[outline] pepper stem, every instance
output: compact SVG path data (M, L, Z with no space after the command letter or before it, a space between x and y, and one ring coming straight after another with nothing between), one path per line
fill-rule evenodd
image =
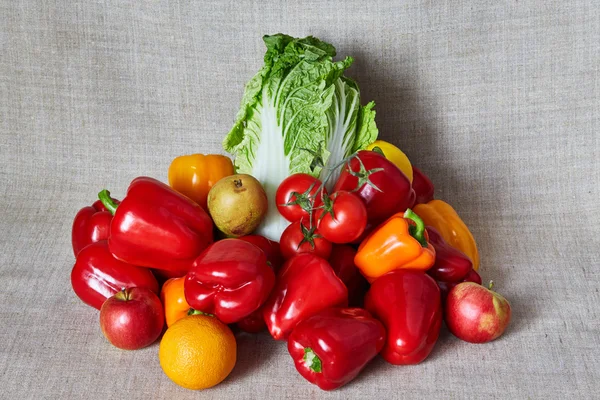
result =
M110 196L110 192L106 189L104 189L98 193L98 197L107 210L114 216L117 208L118 206Z
M424 236L425 230L425 225L423 221L415 212L410 209L405 210L404 219L408 219L414 222L416 226L409 226L409 231L410 235L416 239L423 247L427 248L428 246L427 242Z
M304 349L304 356L303 358L305 361L306 366L312 370L313 372L320 373L322 372L322 363L320 359L314 352L311 348L308 347Z
M492 290L494 285L494 281L492 280L490 280L488 287L489 290Z
M377 146L376 146L371 150L385 157L385 154L381 148Z
M213 314L206 313L199 310L196 310L192 308L190 308L187 313L188 316L195 315L203 315L211 317L215 317L214 316Z

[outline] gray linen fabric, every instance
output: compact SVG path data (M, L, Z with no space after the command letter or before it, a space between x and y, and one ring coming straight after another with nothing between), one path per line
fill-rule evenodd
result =
M235 1L36 1L0 0L0 210L0 398L42 399L175 398L322 398L326 399L369 398L597 398L600 378L600 269L600 143L600 3L596 0L550 1L337 1L333 2ZM133 353L110 347L99 329L97 312L81 303L71 290L69 275L74 260L70 245L71 220L79 208L91 203L104 186L121 198L132 178L144 174L166 181L169 162L180 154L221 152L220 141L231 126L246 82L261 66L264 49L261 35L278 32L299 36L311 34L335 44L340 56L351 55L357 60L347 74L359 81L364 101L375 99L381 138L395 142L435 183L437 196L453 204L478 239L484 280L495 279L497 289L511 301L514 315L511 327L500 340L484 345L467 345L444 330L431 356L419 366L394 367L377 358L352 384L328 394L307 383L297 373L283 343L273 342L267 334L239 336L239 360L230 378L214 389L198 393L179 388L162 373L157 358L157 345Z

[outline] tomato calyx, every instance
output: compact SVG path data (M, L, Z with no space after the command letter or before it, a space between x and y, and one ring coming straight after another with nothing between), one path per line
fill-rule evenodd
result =
M377 191L382 192L382 190L378 187L370 180L370 176L373 174L384 170L384 168L375 168L367 170L359 156L355 158L359 161L359 167L360 165L359 171L354 171L348 162L348 173L354 177L358 178L357 187L351 192L355 192L357 191L366 184L370 185L372 187Z
M290 194L287 203L282 204L282 206L289 206L298 205L301 209L310 214L313 209L313 198L316 196L311 196L311 192L315 186L315 182L308 187L306 191L302 192L302 193L294 191ZM295 200L291 199L295 198Z
M303 235L303 239L298 243L297 249L300 249L303 244L306 243L310 244L311 248L311 249L315 249L315 239L320 238L322 238L322 235L318 234L315 233L316 229L316 226L312 226L311 228L306 227L304 223L300 223L301 230Z
M332 219L336 222L335 214L333 208L333 204L334 206L335 199L332 199L328 196L324 196L322 202L323 200L323 205L318 208L318 209L322 210L322 212L318 218L319 221L323 219L327 214L330 214ZM337 193L333 195L337 197Z

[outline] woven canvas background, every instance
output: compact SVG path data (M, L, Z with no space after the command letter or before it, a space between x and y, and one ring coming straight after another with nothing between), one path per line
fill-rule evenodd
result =
M0 307L0 399L207 398L295 398L595 398L600 388L600 271L600 123L600 3L595 0L551 1L446 0L293 2L279 1L44 1L0 0ZM435 182L437 196L453 204L478 239L484 280L495 279L496 287L513 303L513 323L504 337L487 345L468 345L444 331L429 360L415 367L394 367L378 359L353 383L333 393L323 393L298 376L283 344L274 342L268 335L240 336L238 365L224 384L199 394L176 387L162 372L157 359L157 345L131 353L110 347L100 332L97 312L81 303L70 288L69 275L74 260L69 242L72 219L79 208L92 202L99 189L106 187L121 198L133 176L148 175L164 180L172 157L193 152L221 152L220 141L231 126L246 81L262 66L262 34L280 32L301 36L312 34L337 46L339 56L352 55L356 61L347 74L358 80L364 101L375 99L381 138L394 142Z

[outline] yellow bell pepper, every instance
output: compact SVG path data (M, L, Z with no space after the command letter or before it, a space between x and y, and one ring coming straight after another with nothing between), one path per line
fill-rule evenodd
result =
M378 140L367 146L367 150L373 151L377 147L383 155L390 161L396 165L407 177L412 184L413 178L413 171L411 163L407 156L397 147L390 143L380 140Z
M173 160L169 168L168 175L169 184L173 189L195 201L205 209L207 208L207 199L208 193L214 184L222 178L228 176L233 175L234 169L231 159L225 156L212 154L208 155L198 154L179 156Z
M427 203L414 206L414 212L418 214L426 224L435 228L441 235L445 241L453 247L461 251L470 258L473 264L473 269L477 272L480 262L479 255L475 239L456 211L448 204L441 200L433 200Z

